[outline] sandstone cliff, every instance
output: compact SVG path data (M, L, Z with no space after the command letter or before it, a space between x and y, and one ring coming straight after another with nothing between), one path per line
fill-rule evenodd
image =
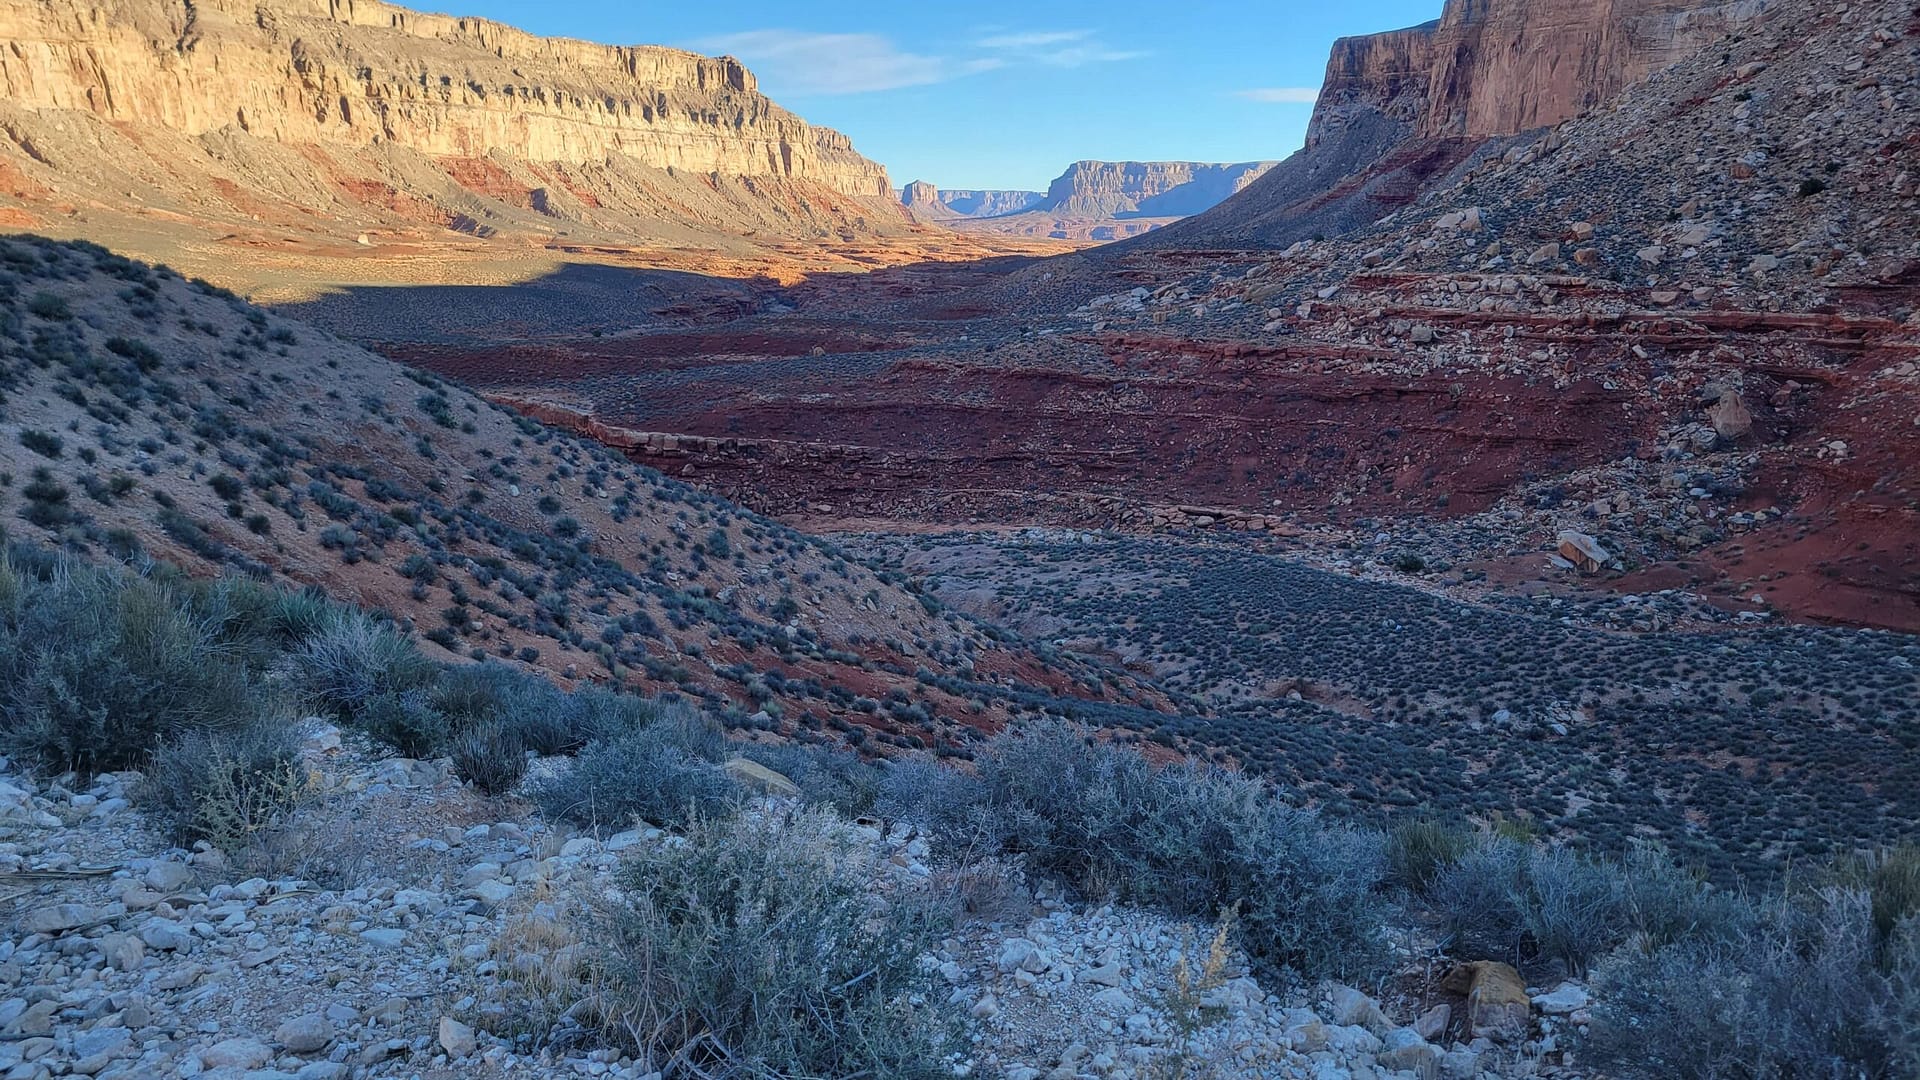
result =
M1315 121L1316 136L1323 137L1333 117L1359 104L1409 122L1421 137L1483 137L1509 135L1579 116L1629 85L1724 36L1762 10L1763 0L1449 0L1440 19L1411 29L1342 39L1334 44Z
M1447 0L1440 18L1413 28L1341 39L1334 44L1303 149L1221 206L1142 243L1167 247L1277 244L1348 231L1374 221L1450 175L1474 156L1499 150L1499 140L1580 116L1627 87L1735 31L1763 10L1768 0Z
M767 98L739 61L650 46L618 47L536 36L488 20L423 14L371 0L0 0L0 226L95 240L266 296L311 295L316 286L356 282L516 282L552 269L555 260L610 260L710 274L791 278L807 272L976 254L981 242L916 227L900 206L882 166L859 155L844 134L811 125Z
M0 19L10 46L0 57L0 91L17 107L90 113L109 122L164 128L194 137L230 128L281 144L393 144L431 155L483 156L494 150L527 160L584 164L619 155L655 168L813 181L844 194L885 198L891 191L882 167L856 154L843 134L811 126L758 93L753 77L738 61L655 47L616 47L536 36L485 20L419 13L369 0L0 0Z
M901 190L901 200L908 210L921 220L942 221L958 217L984 218L1016 213L1032 208L1046 198L1045 193L1025 190L941 189L926 181L916 181Z
M1185 162L1115 162L1081 161L1073 164L1051 184L1044 205L1037 208L1062 217L1099 217L1122 216L1177 217L1201 212L1235 193L1270 168L1271 162L1216 164Z
M938 221L969 231L1084 240L1110 240L1148 230L1181 217L1202 212L1242 189L1272 166L1271 162L1220 164L1185 162L1109 162L1085 160L1071 164L1044 192L937 189L920 181L903 190L902 201L919 220Z

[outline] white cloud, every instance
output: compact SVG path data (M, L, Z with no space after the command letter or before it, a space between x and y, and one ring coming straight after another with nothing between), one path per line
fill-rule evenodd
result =
M1073 67L1138 58L1146 53L1109 47L1092 30L996 31L973 42L973 56L923 54L904 50L887 36L871 33L825 33L771 28L710 37L691 42L689 47L703 52L738 56L777 94L856 94L940 83L987 71L1016 66Z
M1319 96L1319 87L1278 87L1276 88L1260 88L1237 91L1236 96L1249 100L1266 103L1299 104L1314 104Z
M1115 62L1139 58L1148 54L1142 51L1114 48L1103 43L1092 30L1074 30L1008 32L982 38L974 43L977 47L1001 55L1011 62L1070 68L1096 63Z
M692 47L703 52L732 54L745 61L763 79L788 94L852 94L932 84L1001 66L1003 62L993 58L962 60L902 51L888 38L875 34L831 34L782 29L766 29L707 38L692 43Z
M989 49L1029 49L1081 41L1091 36L1090 31L1073 30L1066 31L1030 32L1001 34L980 39L976 43L979 47Z

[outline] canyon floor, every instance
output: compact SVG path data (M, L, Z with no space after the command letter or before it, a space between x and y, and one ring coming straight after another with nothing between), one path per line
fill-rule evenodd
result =
M1373 275L1257 329L1218 325L1219 313L1260 307L1259 253L1194 267L1177 253L1140 253L1100 276L1134 288L1107 295L1055 264L1022 259L899 267L860 276L820 275L791 286L575 266L528 286L350 289L289 311L626 451L629 457L817 530L1052 525L1143 532L1227 532L1318 556L1357 555L1419 583L1476 582L1546 592L1691 590L1730 615L1920 629L1913 505L1898 482L1913 423L1888 394L1856 409L1856 389L1913 366L1902 327L1886 315L1752 310L1737 296L1677 306L1667 293L1587 277L1505 273ZM1714 426L1726 380L1695 358L1701 349L1769 357L1745 373L1767 389L1727 436ZM1556 558L1565 530L1594 534L1618 563L1586 576ZM1601 359L1653 346L1674 360L1630 365ZM1464 295L1499 296L1509 311L1463 310ZM1034 315L994 313L1009 291L1023 294ZM1491 362L1463 359L1475 337L1498 341ZM1879 301L1912 296L1916 284L1896 282Z

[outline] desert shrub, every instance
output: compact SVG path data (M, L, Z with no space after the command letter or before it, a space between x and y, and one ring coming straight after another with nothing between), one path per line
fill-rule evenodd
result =
M1290 968L1313 977L1361 978L1376 973L1383 958L1379 936L1386 910L1379 892L1385 872L1384 842L1377 832L1332 825L1315 814L1284 804L1263 782L1210 767L1181 764L1155 773L1142 813L1120 833L1118 891L1123 897L1175 912L1216 918L1236 909L1238 933L1249 956L1270 968Z
M525 747L516 735L495 722L486 722L462 731L452 738L451 757L455 775L489 795L497 795L512 791L524 778L528 769Z
M351 721L376 698L383 696L395 697L428 686L439 672L439 667L422 655L408 638L394 627L355 610L336 609L322 624L308 634L295 656L303 689L318 702Z
M1913 1021L1920 1012L1920 923L1910 920L1897 929L1891 950L1879 947L1871 896L1864 890L1833 886L1808 895L1775 898L1758 913L1752 934L1737 942L1689 939L1650 952L1626 950L1599 970L1593 1024L1581 1051L1586 1062L1624 1080L1663 1078L1899 1077L1916 1075L1920 1054Z
M16 565L11 555L4 559L7 603L0 610L0 744L7 752L58 770L95 771L139 766L160 741L191 730L231 730L257 717L266 694L235 650L219 639L217 624L196 615L178 593L161 583L117 571L56 562L40 577Z
M27 502L21 516L31 524L44 528L55 529L75 521L80 515L71 507L69 491L45 468L37 468L30 483L24 486L21 493Z
M1242 944L1255 959L1271 968L1290 967L1310 975L1357 976L1373 973L1382 957L1379 934L1386 913L1379 892L1386 868L1383 838L1372 831L1337 827L1283 802L1264 781L1212 767L1186 764L1155 771L1132 749L1090 741L1083 729L1048 722L994 738L977 754L978 780L894 769L876 805L884 812L902 810L940 835L946 848L975 857L1001 852L1025 856L1030 868L1063 878L1081 890L1208 918L1237 907Z
M139 801L163 821L174 841L185 844L204 839L227 854L241 854L296 807L309 784L298 759L297 740L292 728L277 717L226 732L195 730L176 735L155 749L135 794Z
M444 752L454 731L446 716L433 707L426 689L385 690L364 702L351 718L352 722L377 740L412 758L433 758Z
M573 740L582 746L596 739L610 739L651 723L677 707L672 703L613 690L597 685L588 684L577 688L569 697L569 724L573 733Z
M65 321L72 318L72 312L66 300L57 294L44 291L36 293L29 302L28 309L32 314L50 321Z
M1674 864L1661 849L1646 844L1632 849L1621 864L1599 863L1565 849L1524 844L1498 836L1486 836L1433 876L1424 897L1440 918L1449 950L1463 958L1502 959L1516 964L1555 963L1574 973L1584 972L1593 960L1634 937L1646 948L1681 940L1733 943L1746 936L1753 913L1738 896L1712 887Z
M1400 823L1390 831L1387 838L1387 854L1390 880L1417 893L1426 891L1439 872L1455 863L1473 846L1472 834L1430 819Z
M542 678L491 662L455 668L444 672L432 688L430 699L435 710L446 716L452 729L491 726L497 728L501 737L510 737L523 749L533 749L544 755L577 750L586 740L577 741L568 718L568 696Z
M1880 943L1891 942L1897 927L1910 917L1920 913L1920 847L1903 845L1899 847L1856 854L1840 860L1835 866L1833 876L1838 884L1864 891L1871 901L1872 921Z
M725 736L709 719L675 709L652 724L589 744L564 771L541 783L533 793L546 815L591 828L627 828L636 819L665 827L678 827L696 814L722 816L732 811L741 791L719 765L726 752Z
M61 437L56 434L26 428L19 433L18 440L21 445L39 455L54 459L59 459L63 455L64 443Z
M1559 962L1576 974L1584 974L1593 959L1618 944L1625 936L1625 923L1620 894L1620 876L1610 868L1561 847L1535 848L1528 853L1525 892L1515 899L1530 947L1539 958Z
M1516 900L1523 893L1527 849L1523 845L1499 838L1486 838L1433 878L1427 897L1440 918L1446 947L1457 957L1519 961L1523 924Z
M684 844L640 847L621 868L622 901L607 914L596 1009L605 1031L652 1071L681 1060L697 1075L725 1078L881 1076L906 1080L949 1075L940 1058L950 1034L938 1027L938 1011L916 1004L936 999L933 973L918 960L941 929L930 908L903 894L880 900L872 891L877 855L844 825L825 813L803 811L754 821L690 820Z
M1619 868L1620 905L1625 925L1643 948L1658 948L1677 941L1687 940L1702 943L1731 945L1745 939L1752 929L1754 907L1736 893L1714 887L1677 864L1657 845L1640 843L1631 848Z
M1094 744L1086 730L1060 722L1030 725L1017 734L992 741L977 759L980 783L977 799L997 825L1002 844L1011 852L1026 855L1034 867L1090 889L1105 889L1117 876L1116 841L1144 803L1152 772L1138 753L1104 744Z
M1500 959L1519 965L1555 961L1576 974L1584 972L1594 958L1621 943L1630 929L1629 913L1622 896L1621 875L1610 867L1561 848L1528 845L1492 835L1434 877L1427 896L1442 919L1452 951L1461 958Z
M491 722L516 739L522 747L544 755L576 753L595 739L608 739L651 723L673 707L651 699L588 684L568 694L542 677L492 662L447 669L434 685L430 700L456 730Z
M984 817L984 808L975 806L980 789L975 779L943 766L925 756L908 756L891 760L885 767L873 808L874 813L886 820L909 822L924 831L940 833L946 845L962 848L990 846L983 841L989 838L995 851L1000 846L997 831L990 823L982 826L982 837L970 844L962 823L977 812Z
M281 591L276 593L271 618L273 632L283 644L292 647L299 646L330 624L334 619L338 605L318 589L309 588L296 591Z
M809 802L831 806L845 816L860 818L873 810L880 791L883 774L881 767L866 763L853 752L833 747L781 744L777 745L751 745L740 748L742 755L791 779Z

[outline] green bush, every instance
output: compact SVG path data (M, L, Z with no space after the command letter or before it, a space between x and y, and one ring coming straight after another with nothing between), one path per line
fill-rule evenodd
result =
M804 811L780 817L729 822L691 819L683 845L642 845L621 868L622 900L606 919L595 1003L603 1030L652 1071L678 1060L694 1075L721 1077L878 1077L932 1080L952 1074L941 1058L961 1045L939 1021L941 988L920 958L942 928L932 908L910 895L877 896L871 886L879 872L876 853L830 814Z
M281 717L277 717L225 732L189 731L161 743L146 766L144 779L134 792L137 799L164 822L171 837L183 845L204 839L232 856L240 854L297 806L308 785L299 763L297 737Z
M59 435L31 429L20 431L18 438L21 445L39 455L53 459L58 459L63 456L64 443Z
M57 561L43 567L44 577L19 564L10 552L0 568L0 720L0 747L54 770L96 771L138 767L161 741L187 732L233 730L259 716L269 695L244 662L241 651L221 640L219 623L196 613L183 595L159 581Z
M500 795L511 791L520 784L529 769L525 747L517 737L496 722L486 722L461 732L452 738L451 757L455 776L489 795Z
M432 707L425 689L405 690L385 690L366 701L352 717L352 722L374 738L409 758L433 758L445 752L455 731L447 717Z
M1387 854L1390 880L1416 893L1424 892L1441 871L1457 862L1474 845L1471 833L1428 819L1399 824L1391 830L1387 839Z
M1898 925L1920 912L1920 847L1905 845L1899 847L1858 854L1840 860L1835 867L1834 878L1842 886L1863 890L1871 899L1873 923L1880 942L1890 942Z
M396 628L357 611L336 608L318 627L309 632L295 656L304 690L317 701L350 721L358 722L358 715L380 696L394 697L428 686L439 673L439 666L420 654L412 642Z
M1621 1080L1830 1077L1890 1078L1920 1076L1920 923L1910 917L1883 943L1875 923L1872 896L1865 890L1831 886L1811 894L1770 900L1756 912L1748 933L1737 943L1690 939L1652 951L1628 950L1599 970L1592 1027L1580 1051L1583 1062Z
M723 733L710 720L687 711L672 711L651 725L589 744L567 769L536 787L535 798L547 816L590 828L625 829L637 819L663 827L676 827L696 816L723 816L732 812L742 793L720 765L728 747Z

